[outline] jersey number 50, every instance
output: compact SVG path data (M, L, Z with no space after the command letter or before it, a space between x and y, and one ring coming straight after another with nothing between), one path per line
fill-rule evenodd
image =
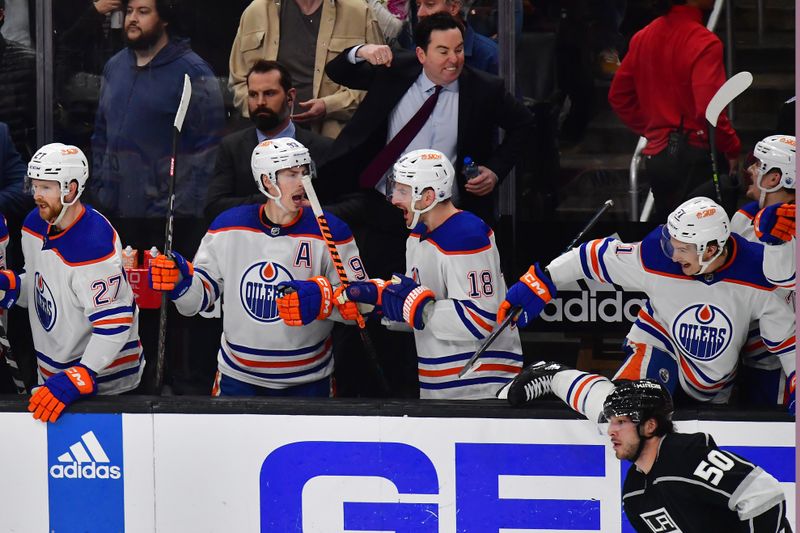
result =
M707 456L708 461L701 461L694 472L695 475L707 481L716 487L723 476L723 473L731 469L734 465L734 461L719 450L711 450Z

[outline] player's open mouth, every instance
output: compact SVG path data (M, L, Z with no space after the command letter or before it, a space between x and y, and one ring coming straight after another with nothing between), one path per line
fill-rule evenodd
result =
M306 201L306 197L304 193L299 193L291 196L293 202L296 206L305 205Z

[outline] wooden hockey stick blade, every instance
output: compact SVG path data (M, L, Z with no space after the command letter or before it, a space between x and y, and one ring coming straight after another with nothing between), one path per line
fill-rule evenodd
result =
M496 328L492 332L473 355L467 362L459 373L457 377L462 378L469 374L471 374L479 357L483 354L499 335L512 323L518 318L522 311L522 307L514 307L501 324Z
M174 122L174 127L179 131L181 131L191 98L192 92L192 86L188 74L184 74L184 80L180 102L176 114Z
M751 73L746 71L742 71L733 76L724 83L710 101L707 107L705 115L706 119L712 127L716 127L720 115L724 108L728 106L731 102L747 89L753 83L753 77Z

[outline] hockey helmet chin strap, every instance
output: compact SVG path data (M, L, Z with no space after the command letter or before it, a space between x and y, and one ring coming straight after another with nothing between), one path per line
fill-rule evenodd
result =
M703 259L704 251L702 252L698 251L698 257L701 268L695 275L700 275L704 274L709 266L719 257L724 253L724 246L717 245L717 251L709 260L705 261Z
M765 204L766 194L778 191L784 187L783 183L779 179L779 181L775 186L771 188L767 188L763 187L762 183L764 176L768 175L770 171L762 173L759 169L758 174L756 181L756 185L760 192L758 203L760 209L765 208ZM772 169L774 170L781 171L778 169Z
M266 187L263 188L263 192L269 199L273 200L278 207L284 211L284 213L289 213L289 210L282 204L281 200L283 195L281 190L277 182L277 175L275 181L273 184L278 192L277 196L271 195ZM262 174L262 181L264 176L268 176L265 174ZM311 175L312 179L314 176L312 173ZM307 174L302 177L309 176ZM268 181L272 182L268 177Z
M62 206L60 212L52 223L48 223L52 226L58 227L63 218L68 210L68 208L75 204L79 197L80 197L80 193L76 194L76 197L70 202L66 202L66 197L68 193L64 193L62 190L61 194L60 199Z
M416 207L416 203L422 199L422 194L412 196L411 209L414 214L411 224L406 227L412 230L417 226L420 216L425 213L429 211L439 203L438 199L434 198L434 201L427 207L419 211Z

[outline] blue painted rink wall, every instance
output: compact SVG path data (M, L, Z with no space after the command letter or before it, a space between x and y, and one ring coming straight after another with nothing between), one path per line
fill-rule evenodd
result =
M46 425L32 419L19 398L0 398L0 532L147 532L336 533L348 531L445 532L631 532L621 511L620 487L627 465L616 460L598 428L557 402L545 402L533 409L512 409L500 401L458 402L315 400L268 400L126 397L113 401L94 399L77 405L56 424ZM793 421L780 412L756 413L719 409L677 412L677 426L681 432L707 431L719 444L761 465L781 482L786 491L790 517L795 517L795 433Z

